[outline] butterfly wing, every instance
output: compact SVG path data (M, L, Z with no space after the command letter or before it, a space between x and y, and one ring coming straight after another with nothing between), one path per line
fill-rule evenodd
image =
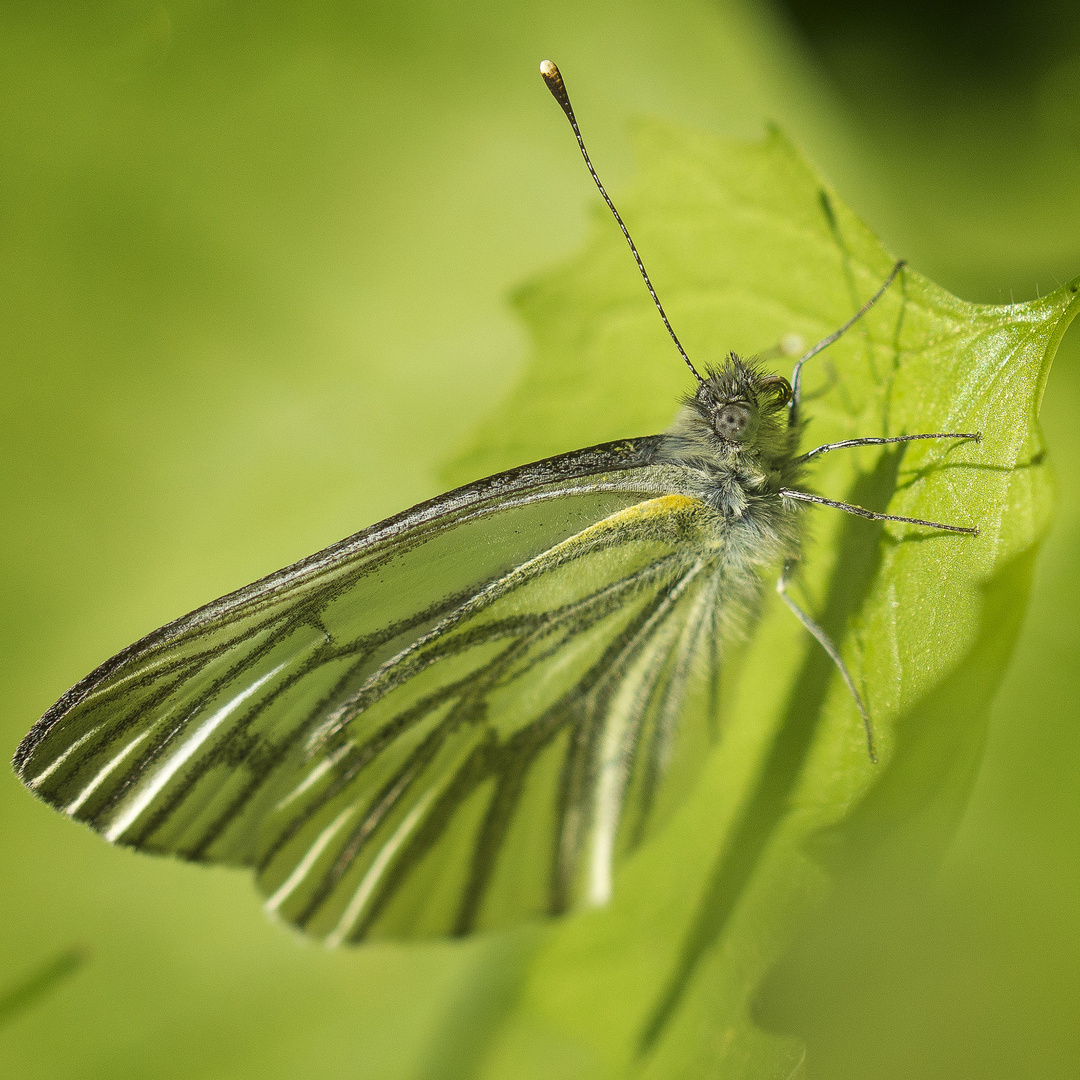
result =
M429 501L164 627L108 661L65 695L35 726L16 753L15 768L37 795L116 842L191 859L254 866L271 911L332 942L366 936L459 933L606 899L614 853L643 835L676 760L675 722L692 687L710 685L717 598L707 539L713 524L705 506L679 492L687 483L679 467L653 464L657 440L649 438L598 447L523 467Z

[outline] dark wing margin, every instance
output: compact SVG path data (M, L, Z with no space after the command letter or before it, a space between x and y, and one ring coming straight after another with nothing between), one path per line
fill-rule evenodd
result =
M15 771L40 797L118 843L192 859L255 866L270 911L334 943L369 936L461 933L606 899L613 853L643 835L680 743L672 736L701 655L714 653L717 592L705 543L708 510L685 494L686 476L678 467L654 464L659 436L606 444L521 467L432 499L171 623L113 657L67 693L31 730L14 757Z

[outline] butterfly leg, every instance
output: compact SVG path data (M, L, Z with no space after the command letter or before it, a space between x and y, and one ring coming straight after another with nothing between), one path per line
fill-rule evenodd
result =
M872 297L841 327L821 340L799 358L794 367L790 382L792 387L791 414L794 418L800 398L800 378L802 366L811 358L832 344L864 316L880 299L906 264L904 260L900 260L894 266L887 278Z
M794 564L786 561L778 579L776 589L781 598L800 622L819 643L835 664L843 678L861 714L866 735L868 752L871 762L876 763L877 759L872 725L869 713L838 650L823 628L808 614L799 607L787 591L788 575Z
M785 488L780 488L779 495L797 500L832 507L870 520L881 521L890 521L920 525L941 530L970 535L979 535L979 526L962 526L922 519L874 512L859 506L827 498L807 492Z
M945 433L926 433L887 437L863 437L821 445L794 459L793 464L804 464L815 457L837 449L874 445L883 445L931 439L952 439L973 441L980 444L982 437L981 433L967 433L947 432Z

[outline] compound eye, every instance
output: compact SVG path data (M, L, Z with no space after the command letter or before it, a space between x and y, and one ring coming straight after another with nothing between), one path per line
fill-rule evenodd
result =
M746 441L750 434L751 424L751 410L747 405L739 403L731 403L724 406L716 413L715 422L715 429L720 438L726 441L737 443Z

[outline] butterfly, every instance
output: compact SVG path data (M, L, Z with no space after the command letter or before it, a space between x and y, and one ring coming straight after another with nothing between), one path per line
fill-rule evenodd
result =
M111 658L65 694L30 731L16 752L13 767L34 794L118 844L199 862L251 867L270 913L333 946L372 938L468 934L608 901L616 862L639 845L683 794L713 738L720 667L728 644L749 630L769 575L779 565L779 595L833 659L862 715L871 759L875 752L869 714L836 647L786 588L800 555L803 509L814 502L866 517L972 534L977 528L878 513L817 495L803 484L814 458L842 448L930 439L979 440L978 433L945 433L845 440L802 452L801 367L867 313L902 270L901 262L851 320L800 357L789 380L735 354L701 375L679 343L625 225L594 171L558 68L546 60L540 71L569 120L587 167L623 233L657 309L696 383L667 432L594 446L512 469L422 503L160 628Z

